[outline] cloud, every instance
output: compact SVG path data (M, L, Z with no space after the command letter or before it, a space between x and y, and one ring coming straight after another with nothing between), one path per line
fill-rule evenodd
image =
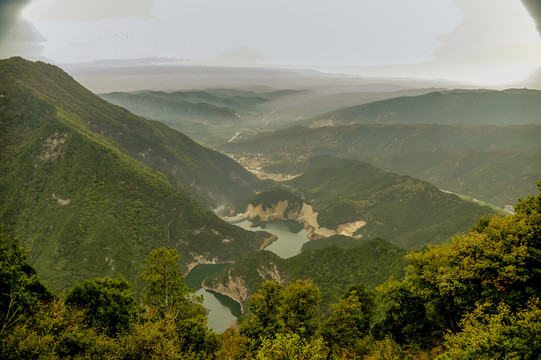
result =
M537 25L537 29L541 35L541 0L522 0L522 1L529 13L532 18L533 18Z
M14 56L21 56L33 59L38 59L43 47L43 43L45 39L35 28L30 22L20 19L20 13L25 6L31 1L29 0L0 0L0 58L4 58Z
M94 0L90 1L86 0L35 0L24 10L24 16L30 18L34 21L93 21L108 18L143 17L149 17L153 6L153 0Z
M0 42L5 39L10 31L17 21L20 13L24 6L28 4L31 0L0 0Z
M437 61L442 61L450 64L455 63L477 62L483 59L490 62L500 62L499 57L505 57L509 61L509 56L515 53L504 54L503 49L518 45L538 43L540 38L535 31L532 22L524 21L517 21L517 19L527 19L527 13L520 3L506 0L453 0L454 5L463 12L463 19L453 32L437 37L443 44L435 50L433 55ZM488 55L496 57L490 59ZM523 51L519 56L523 56Z

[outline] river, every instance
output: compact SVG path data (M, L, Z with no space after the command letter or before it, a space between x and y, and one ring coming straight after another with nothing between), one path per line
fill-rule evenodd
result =
M204 300L203 305L210 310L208 317L208 325L216 332L222 332L228 328L241 314L240 305L229 297L202 289L201 284L204 279L216 273L226 267L231 266L228 264L206 264L198 266L191 270L185 279L187 285L192 288L196 288L196 295L203 295ZM301 224L293 221L274 221L262 223L256 227L250 227L251 222L247 220L232 223L246 230L255 231L264 230L279 237L276 241L269 245L266 249L275 253L283 258L289 258L299 253L304 243L308 240L306 231Z

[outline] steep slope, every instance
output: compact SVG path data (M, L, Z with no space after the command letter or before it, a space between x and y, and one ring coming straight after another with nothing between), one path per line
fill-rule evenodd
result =
M115 144L121 151L155 169L165 172L189 187L207 205L215 208L220 206L232 209L263 184L252 174L226 156L201 146L186 136L158 122L146 121L124 109L106 102L87 90L58 68L44 63L31 63L18 58L13 58L2 61L4 77L11 77L43 98L52 100L65 111L76 116L82 126L93 132L100 134L110 142Z
M541 111L541 91L537 90L517 89L510 89L505 91L485 90L459 90L436 92L413 97L401 97L343 109L324 114L299 123L313 127L328 125L343 125L357 123L424 123L458 125L482 125L486 124L501 125L541 124L541 120L538 115Z
M0 61L0 171L0 222L10 234L18 236L23 244L31 248L31 261L46 283L57 291L87 278L123 274L131 281L137 283L144 261L150 250L160 246L176 247L182 257L182 268L184 272L199 262L231 262L243 253L259 249L268 234L248 232L226 223L194 201L193 192L169 175L157 171L137 159L146 160L150 165L159 159L171 160L155 167L170 165L173 169L191 171L215 167L201 177L218 174L229 166L233 172L238 166L216 164L227 158L199 146L184 136L168 129L163 125L143 120L92 95L58 68L42 63L32 63L19 58ZM220 192L228 191L225 182ZM145 149L148 156L137 155ZM151 143L162 138L163 143ZM185 164L179 161L183 155Z
M521 125L500 127L490 125L469 127L432 124L356 124L355 125L315 128L297 127L259 135L245 141L225 143L219 148L239 159L258 159L264 172L295 174L300 173L294 163L303 158L323 154L346 158L352 158L371 163L382 168L428 181L444 189L471 196L503 207L535 191L535 183L541 176L541 125Z

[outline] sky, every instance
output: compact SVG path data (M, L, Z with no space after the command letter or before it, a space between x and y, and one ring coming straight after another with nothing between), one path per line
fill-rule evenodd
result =
M541 64L541 39L534 23L520 0L220 0L0 0L0 58L17 55L32 59L39 59L62 65L107 60L125 60L144 59L149 62L240 67L306 68L365 76L444 79L491 85L524 82Z

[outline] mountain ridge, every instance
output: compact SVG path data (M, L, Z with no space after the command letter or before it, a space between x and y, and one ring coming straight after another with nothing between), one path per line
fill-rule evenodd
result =
M138 156L137 141L129 147L129 140L146 138L136 131L155 132L145 139L169 139L175 143L159 144L155 147L167 150L170 146L179 154L182 147L196 153L184 160L194 162L198 151L203 158L233 161L225 156L204 148L162 124L141 119L122 109L104 102L78 84L59 68L43 63L34 63L18 58L0 60L0 144L3 150L0 159L0 170L4 175L0 180L0 219L9 234L18 236L23 244L31 248L31 262L51 288L60 290L84 279L122 274L137 286L144 260L152 249L162 246L175 247L181 254L181 270L186 271L198 263L231 262L243 253L259 250L270 234L249 232L224 222L208 209L197 204L202 197L196 186L181 183L174 173L160 172L159 166L151 167ZM196 162L185 165L191 169L206 168ZM222 192L228 191L226 181L220 183ZM243 183L236 185L246 193L250 193ZM232 170L241 166L234 164Z

